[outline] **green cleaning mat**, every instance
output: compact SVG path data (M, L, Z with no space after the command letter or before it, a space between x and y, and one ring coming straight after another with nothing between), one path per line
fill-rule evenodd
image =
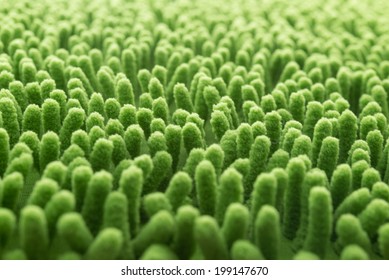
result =
M0 0L0 259L117 259L121 260L232 259L241 260L260 259L389 259L389 128L389 2L376 0L246 0L158 0L35 0Z

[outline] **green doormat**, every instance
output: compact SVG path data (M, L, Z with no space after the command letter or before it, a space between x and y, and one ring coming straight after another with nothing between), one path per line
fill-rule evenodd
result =
M389 105L389 1L329 0L262 0L198 0L141 0L137 1L115 0L2 0L0 9L0 259L207 259L389 259Z

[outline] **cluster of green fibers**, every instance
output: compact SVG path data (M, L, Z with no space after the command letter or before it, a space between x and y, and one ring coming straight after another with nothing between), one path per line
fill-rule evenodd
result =
M207 259L389 259L389 38L388 1L328 0L296 1L218 0L213 1L169 0L154 1L96 0L11 0L0 3L0 259Z

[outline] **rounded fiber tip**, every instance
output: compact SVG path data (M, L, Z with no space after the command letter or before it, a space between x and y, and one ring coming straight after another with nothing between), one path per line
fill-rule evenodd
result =
M88 259L95 260L112 260L117 259L121 249L123 242L123 238L122 233L117 229L111 228L104 229L98 234L93 242L88 249L86 255Z
M153 192L155 193L148 194L144 196L143 201L144 209L147 215L150 217L162 210L172 211L172 207L164 193L157 192Z
M145 251L140 258L140 260L176 260L178 259L174 252L172 252L170 248L168 246L160 244L154 244L149 247Z
M225 212L224 219L222 222L222 228L221 230L228 248L230 248L235 241L240 239L244 239L246 237L249 226L249 211L246 206L245 206L240 203L231 203L227 208Z
M199 208L201 213L204 214L213 215L215 210L217 192L216 194L216 176L214 168L211 162L207 160L202 160L197 166L195 172L195 177L197 197L199 202Z
M343 260L369 260L369 256L368 255L362 248L357 245L350 245L345 248L344 249L339 257Z
M57 224L57 232L73 250L81 254L84 254L93 240L93 237L86 225L85 222L80 214L75 212L70 212L72 213L67 213L61 216Z
M308 251L304 251L302 250L298 252L297 253L293 258L295 260L319 260L319 257L313 253L312 253Z
M185 172L179 171L174 175L170 181L168 186L165 192L165 195L169 201L175 211L177 209L183 204L187 195L191 192L192 188L192 180L189 175Z
M335 248L340 250L351 244L354 244L359 246L367 252L370 252L371 248L371 244L368 236L366 232L362 227L360 222L357 217L351 214L344 214L338 219L335 230L337 235L337 239L336 244L339 248Z
M33 205L28 205L22 209L19 222L19 237L21 246L24 251L29 259L43 259L47 258L48 248L49 244L49 240L47 224L46 218L43 210L39 206Z
M371 238L375 238L377 236L377 232L380 226L384 224L389 218L389 203L381 199L373 199L359 215L358 217L361 223L362 227L367 233Z
M321 259L325 258L332 231L333 216L332 211L332 203L330 194L328 190L324 187L316 187L318 186L312 188L309 194L309 199L308 222L307 235L303 247L304 250L310 251L318 255Z
M157 213L151 217L147 224L143 227L139 233L132 241L133 246L135 254L139 256L152 244L158 243L163 244L169 244L173 237L175 229L175 222L172 216L167 210L162 210Z
M272 206L268 205L263 205L260 209L254 223L254 236L256 245L258 246L266 259L278 259L280 252L281 232L279 222L279 215L276 209Z
M263 260L264 258L258 248L247 240L237 240L233 245L231 249L231 255L232 259L237 260Z

